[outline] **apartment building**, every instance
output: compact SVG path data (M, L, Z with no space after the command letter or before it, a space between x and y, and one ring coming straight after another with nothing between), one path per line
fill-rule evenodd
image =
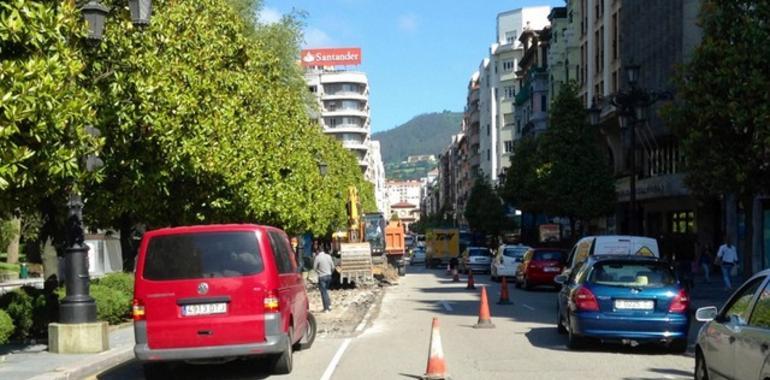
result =
M384 213L388 211L384 184L385 174L378 142L371 140L371 128L368 79L365 73L342 68L361 64L361 53L359 48L336 48L334 49L315 49L303 50L301 62L305 69L305 79L309 91L314 94L318 102L318 112L311 112L311 116L317 120L326 134L332 136L354 155L365 178L374 185L377 204L380 211Z
M480 171L492 181L497 181L497 175L510 165L514 138L515 122L514 100L517 92L516 69L524 51L519 38L524 29L541 29L548 25L548 18L551 8L547 6L522 8L498 14L496 22L496 40L490 47L488 57L482 60L479 66L479 132Z

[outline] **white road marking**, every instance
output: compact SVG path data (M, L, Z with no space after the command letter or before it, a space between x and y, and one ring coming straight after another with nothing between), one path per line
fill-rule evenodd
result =
M333 374L343 355L345 351L351 342L352 338L346 338L335 354L322 376L319 380L329 380Z
M363 331L366 326L371 315L371 312L372 308L370 307L369 309L362 320L356 328L355 331L358 332Z
M440 301L441 304L446 311L451 312L453 311L453 309L450 304L446 301Z
M534 311L535 309L535 308L530 306L526 304L522 304L522 306L530 310L530 311Z

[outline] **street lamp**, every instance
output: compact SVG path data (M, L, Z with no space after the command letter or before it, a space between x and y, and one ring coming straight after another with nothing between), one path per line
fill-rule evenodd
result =
M598 126L600 122L601 113L602 111L601 107L598 106L596 101L593 101L591 107L587 109L590 124L593 126Z
M68 211L67 226L67 244L65 260L66 268L65 284L66 294L59 307L60 322L64 324L74 324L91 323L96 321L96 305L89 292L90 280L88 273L88 247L84 242L85 238L82 217L83 202L79 190L73 185L69 192L67 207ZM99 42L103 37L105 19L110 9L95 0L91 0L80 8L81 12L89 27L88 40ZM149 11L151 7L151 0L129 0L133 21L141 25L146 25L149 20ZM93 172L103 166L103 162L95 154L85 157L82 164L87 172ZM92 137L99 137L101 133L98 129L87 125L86 130Z
M326 176L328 171L328 167L327 164L321 161L318 161L317 165L318 165L319 172L322 177L324 177Z
M152 11L152 0L129 0L129 6L132 22L135 26L139 27L143 27L149 25L151 15Z
M640 233L637 225L636 178L637 173L636 160L636 126L639 122L644 120L644 113L649 107L658 101L671 98L671 94L667 92L648 91L639 87L640 66L636 64L629 64L624 67L627 81L629 86L609 96L608 100L610 104L617 108L621 129L629 129L630 146L629 163L630 168L629 183L629 231L632 235ZM590 110L592 122L598 123L598 117L594 120L593 110L594 106Z

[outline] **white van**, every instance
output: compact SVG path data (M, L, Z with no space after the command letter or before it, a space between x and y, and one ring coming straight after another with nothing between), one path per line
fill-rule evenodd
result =
M570 271L585 260L592 255L637 255L655 257L660 257L660 253L657 240L653 238L636 236L610 235L602 236L591 236L580 239L571 250L567 260L566 271Z

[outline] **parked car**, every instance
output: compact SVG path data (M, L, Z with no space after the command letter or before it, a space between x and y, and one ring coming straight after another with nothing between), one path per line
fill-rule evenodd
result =
M308 309L308 298L302 277L298 272L294 254L286 234L278 228L254 225L211 225L160 229L146 233L140 246L135 277L133 308L136 358L143 363L147 378L168 378L168 363L175 361L202 362L206 363L258 356L269 356L272 360L273 372L290 374L293 365L292 354L295 349L309 348L314 341L316 330L315 319Z
M469 273L469 271L480 272L489 272L492 259L492 252L489 248L470 246L461 253L460 262L460 270L464 273Z
M527 251L523 258L522 263L516 273L516 286L526 289L530 289L535 286L541 285L554 286L560 286L554 282L554 278L563 271L566 258L566 251L560 249L544 248L534 248Z
M522 262L525 254L531 247L518 244L520 245L501 245L498 249L497 254L493 260L490 268L490 272L492 280L497 281L504 277L515 277L517 269Z
M676 278L674 269L667 263L654 257L634 256L599 255L590 257L568 275L563 274L556 277L556 282L564 285L558 296L557 309L557 326L559 333L568 334L567 346L571 349L580 348L591 338L603 341L614 341L634 345L642 343L665 343L672 351L681 352L686 351L689 322L689 295Z
M618 235L603 235L601 236L590 236L580 239L571 249L566 262L566 270L570 271L584 261L590 256L597 255L634 255L654 257L660 257L659 247L656 239L647 237Z
M770 270L765 270L754 275L736 290L720 310L713 306L701 308L696 311L696 319L706 323L700 328L695 345L695 380L712 379L762 380L770 378L770 359L768 355L770 348Z
M421 264L425 264L426 253L424 249L422 248L415 248L412 252L411 256L410 257L410 264L412 265Z

